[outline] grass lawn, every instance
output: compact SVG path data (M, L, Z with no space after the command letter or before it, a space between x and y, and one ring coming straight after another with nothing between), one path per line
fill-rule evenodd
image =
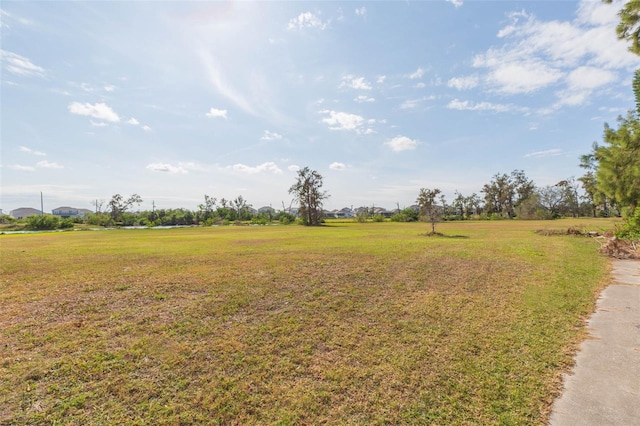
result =
M533 230L545 228L563 229L580 224L596 229L610 227L611 222L582 219L547 222L516 221L440 223L437 229L447 237L426 237L430 224L334 223L316 228L285 226L93 231L0 236L0 424L239 424L520 424L543 424L580 339L585 335L583 320L594 308L597 293L606 282L609 261L596 253L598 244L586 237L535 235Z

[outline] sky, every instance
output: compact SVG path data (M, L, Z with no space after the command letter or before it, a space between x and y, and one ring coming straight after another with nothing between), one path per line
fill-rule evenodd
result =
M583 174L578 158L602 138L604 122L616 127L616 118L634 106L631 80L640 58L628 52L626 42L617 40L615 30L620 2L609 5L599 1L478 1L466 0L369 2L241 1L118 1L56 2L7 0L0 3L1 111L0 207L6 213L21 206L39 208L42 191L45 212L61 206L91 209L97 200L107 201L115 194L138 194L145 200L139 209L184 207L195 211L206 195L232 200L241 194L254 208L290 206L293 197L287 192L304 166L320 172L329 197L324 204L327 209L364 206L393 208L413 205L421 188L440 188L450 201L456 191L466 196L476 193L497 174L521 170L540 187Z

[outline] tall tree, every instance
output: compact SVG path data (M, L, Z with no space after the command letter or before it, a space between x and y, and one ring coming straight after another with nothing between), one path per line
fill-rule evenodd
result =
M297 172L297 178L296 183L289 188L289 191L299 203L299 214L304 225L314 226L319 225L321 221L323 201L330 197L326 191L322 191L323 179L321 175L316 171L305 167Z
M621 207L628 207L632 210L640 204L640 120L637 112L629 111L627 117L618 117L619 129L613 129L606 124L603 140L605 144L596 147L593 154L598 163L596 177L598 189L608 197L612 199Z
M619 12L620 21L616 29L617 35L619 39L623 39L631 42L630 51L637 55L640 55L640 1L636 0L629 0ZM606 3L610 4L613 0L602 0Z
M525 176L524 170L513 170L510 175L504 174L496 174L490 183L484 185L482 191L485 195L485 206L487 213L498 213L510 218L514 216L515 212L515 208L532 196L535 190L535 184Z
M432 227L432 234L435 234L435 225L439 220L441 216L441 211L436 201L437 197L441 192L440 189L435 188L433 190L425 188L421 188L416 202L418 205L420 210L420 214L430 222Z
M115 194L109 202L108 207L110 214L113 220L117 222L121 220L124 213L128 211L134 204L137 205L141 204L143 200L138 194L132 194L129 198L125 199L121 194Z

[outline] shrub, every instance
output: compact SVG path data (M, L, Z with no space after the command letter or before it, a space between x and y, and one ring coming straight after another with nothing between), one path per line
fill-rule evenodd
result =
M61 229L70 229L74 227L74 220L70 218L66 218L61 221L59 227Z
M373 220L373 222L384 222L384 216L381 214L377 214L372 218Z
M27 225L27 229L38 230L52 230L56 229L60 227L61 221L59 217L51 215L35 215L29 217L26 219Z
M635 241L640 240L640 206L632 211L627 210L625 213L623 225L618 227L615 233L615 235L619 238Z
M360 223L365 223L367 220L368 215L367 214L365 211L359 211L354 218L354 221Z

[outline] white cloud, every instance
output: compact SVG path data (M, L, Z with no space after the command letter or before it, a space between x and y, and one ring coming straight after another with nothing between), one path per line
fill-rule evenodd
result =
M455 88L459 90L466 90L471 89L477 86L479 82L479 78L476 76L469 76L465 77L456 77L452 78L448 81L447 86L450 87Z
M307 28L316 28L322 30L326 29L328 23L323 23L318 16L310 12L304 12L299 15L295 18L291 19L288 25L288 30L293 30Z
M451 3L457 8L461 7L463 4L463 0L446 0L446 1Z
M136 126L140 124L138 120L132 117L133 118L130 118L127 122L127 123L132 125L136 125Z
M548 149L550 150L540 151L529 153L524 156L526 158L534 157L535 158L553 156L561 155L562 151L561 149Z
M371 90L372 88L369 82L363 77L354 77L350 75L343 77L343 81L339 87L341 88L345 87L360 90Z
M5 64L6 70L14 74L24 76L32 76L45 77L45 69L34 64L27 58L12 52L0 50L0 56Z
M90 120L90 122L91 126L96 127L106 127L107 125L107 123L103 122L96 122L92 120Z
M322 123L323 122L329 125L331 130L345 130L358 131L364 123L364 118L358 115L343 112L339 112L326 110L323 110L319 113L330 115L327 117L322 119Z
M150 127L147 125L143 125L141 128L146 132L148 132L152 130L151 127Z
M419 106L421 101L423 101L420 99L415 99L411 100L407 100L403 102L400 106L401 109L413 109Z
M346 165L342 163L338 162L334 162L330 164L329 168L332 170L334 170L341 171L346 169Z
M415 87L421 89L426 87L426 84L424 82L420 82L418 83L417 83Z
M94 92L95 90L90 84L86 83L81 83L79 87L84 91L90 93Z
M266 141L278 140L282 139L282 135L279 134L274 132L270 132L269 130L265 130L264 133L264 134L261 138L261 140L268 140Z
M411 79L418 79L422 78L425 72L425 71L423 68L419 67L416 71L410 74L409 77Z
M178 166L174 166L170 164L166 163L151 163L146 166L146 169L150 170L154 172L161 172L173 174L184 174L188 173L186 169L180 165Z
M487 70L486 81L494 87L496 91L508 94L531 93L547 87L555 86L558 94L566 97L568 89L573 100L567 102L561 99L559 104L577 105L587 102L591 92L588 91L617 81L617 76L612 70L619 69L630 70L638 67L640 62L636 56L627 51L627 44L616 39L616 26L619 19L616 14L620 5L608 5L601 2L584 0L579 3L575 19L568 21L541 21L523 11L511 13L508 17L511 22L497 33L497 37L503 39L505 44L499 48L492 48L474 58L473 66ZM582 91L576 93L578 86Z
M292 164L293 165L289 165L287 168L289 171L296 172L300 170L300 167L298 165Z
M106 85L108 86L104 86L104 90L107 92L112 92L114 91L116 87L112 85Z
M226 119L228 118L226 109L223 109L211 108L209 112L205 114L207 117L214 118L222 118Z
M608 84L617 81L617 75L613 72L608 70L592 67L585 66L574 69L567 77L567 81L570 89L586 89L591 90Z
M87 103L74 102L68 105L68 110L73 114L88 116L98 119L113 122L119 122L120 120L119 116L108 106L104 103L91 104Z
M418 141L409 138L405 136L397 136L392 139L384 143L386 145L390 147L393 151L398 152L408 150L412 150L416 148L418 144Z
M21 152L25 152L33 155L40 156L46 156L47 154L41 151L34 150L30 148L24 146L20 146L19 149Z
M35 168L30 166L25 166L17 164L13 165L6 166L10 169L20 171L28 171L30 172L35 171Z
M376 83L381 84L383 84L385 81L387 77L386 75L381 75L377 77L376 82Z
M476 67L488 67L489 71L486 79L489 84L493 86L500 92L508 94L512 94L531 93L548 86L557 82L562 78L564 74L561 70L551 66L541 60L510 57L497 50L491 50L483 55L477 55L472 64Z
M473 103L473 102L465 100L466 101L461 101L457 99L453 99L447 106L448 109L458 110L465 111L463 110L474 111L482 111L505 112L514 111L525 112L529 110L527 108L519 107L513 105L497 104L486 102Z
M357 102L359 103L368 102L375 102L375 98L366 96L367 95L361 95L353 99Z
M282 170L273 162L266 162L255 167L248 166L243 164L236 164L231 167L235 171L241 172L249 174L267 173L278 174L283 174Z
M363 7L355 9L355 14L359 16L365 16L366 14L366 9L363 5Z
M418 98L420 99L413 99L405 100L400 106L401 109L413 109L419 107L422 102L435 99L436 98L432 95L433 96Z
M58 169L62 169L65 167L55 162L51 162L44 160L37 163L36 166L42 168Z

